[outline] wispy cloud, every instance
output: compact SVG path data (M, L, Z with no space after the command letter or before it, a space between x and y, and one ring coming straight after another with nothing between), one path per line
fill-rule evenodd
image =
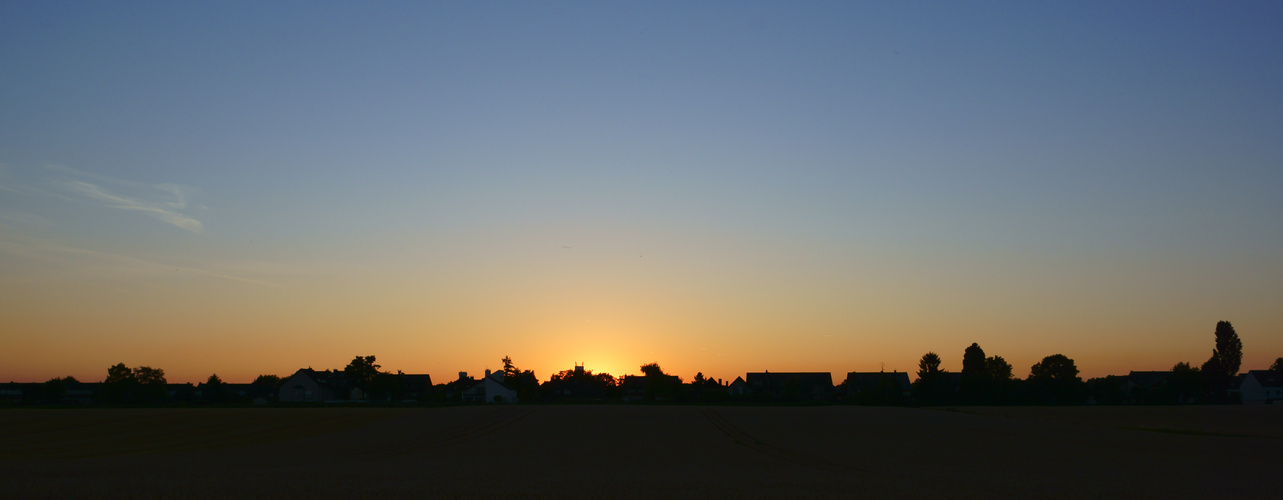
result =
M200 221L182 212L188 208L188 200L198 191L194 188L175 184L150 184L93 174L62 166L50 165L45 169L58 175L51 181L55 189L64 196L74 200L109 208L140 213L174 226L199 234L204 230Z
M37 238L17 236L0 236L0 252L55 264L60 270L79 274L88 273L100 275L121 276L149 275L154 276L180 274L203 276L259 285L277 286L277 283L204 267L196 267L114 253L87 249Z
M23 212L4 209L0 209L0 224L6 224L10 223L28 226L36 226L45 227L53 225L51 221L43 217L36 215Z

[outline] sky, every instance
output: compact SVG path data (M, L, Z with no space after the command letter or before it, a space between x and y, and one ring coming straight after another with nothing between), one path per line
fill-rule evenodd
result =
M1244 369L1265 369L1283 350L1283 8L1278 2L921 2L378 2L24 2L0 2L0 380L41 381L60 375L98 382L115 363L163 368L170 382L249 381L259 374L288 375L300 367L341 368L356 355L375 355L385 370L431 374L437 383L499 367L504 356L543 379L575 365L623 376L651 361L688 380L697 373L728 380L755 371L916 371L920 356L934 350L954 372L971 342L1009 361L1020 378L1045 355L1073 357L1085 378L1208 359L1217 320L1231 320L1244 345Z

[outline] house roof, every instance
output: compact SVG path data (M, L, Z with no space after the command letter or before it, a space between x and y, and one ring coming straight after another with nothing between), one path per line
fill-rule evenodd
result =
M798 383L809 386L820 385L826 386L831 388L833 385L831 372L763 372L761 373L748 373L746 376L746 381L749 385L758 386L766 386L771 387L788 383Z
M331 370L319 371L309 368L298 369L294 375L303 374L315 381L318 385L328 387L332 389L345 389L350 388L351 384L342 371Z
M1128 380L1140 387L1147 388L1153 387L1161 384L1172 378L1173 371L1131 371L1128 376Z
M414 392L430 390L433 386L430 376L427 374L410 374L398 373L397 376L402 387L409 390L412 394Z
M517 390L505 382L502 376L503 372L495 372L490 376L484 377L471 384L464 386L466 392L477 388L478 387L483 387L487 382L495 384L509 390ZM501 375L498 377L492 376L496 374Z
M1262 387L1279 388L1283 387L1283 372L1278 371L1260 370L1250 370L1247 375L1255 378Z
M906 391L911 390L911 387L907 372L851 372L847 374L847 382L848 388L863 387L867 387L881 384L888 379L894 382Z

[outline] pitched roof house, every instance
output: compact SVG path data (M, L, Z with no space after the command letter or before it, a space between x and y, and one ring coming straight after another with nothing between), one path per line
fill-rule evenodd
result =
M727 390L728 394L735 396L742 396L751 394L750 388L745 380L741 377L738 377L729 385Z
M855 394L875 387L888 386L897 388L905 395L909 395L912 389L907 372L848 372L846 380L846 386L848 394Z
M907 372L849 372L845 381L846 396L854 399L861 404L900 404L912 398L912 389Z
M397 373L398 383L401 389L401 395L402 399L423 399L428 397L433 391L433 386L430 375L426 374L411 374Z
M1251 370L1244 376L1239 388L1243 404L1283 404L1283 372L1264 370Z
M1130 371L1127 377L1127 390L1141 389L1148 390L1157 388L1169 384L1173 375L1173 371Z
M516 390L507 386L504 382L504 371L491 372L487 369L484 376L480 381L463 391L461 398L465 401L493 403L517 403L517 394Z
M747 373L745 381L750 392L759 395L766 395L777 398L800 400L822 400L829 399L833 396L834 390L831 373L825 372L771 372L767 371L759 373Z
M317 402L332 401L342 399L360 399L361 393L344 375L342 371L319 371L308 368L297 371L279 387L278 400L282 402Z

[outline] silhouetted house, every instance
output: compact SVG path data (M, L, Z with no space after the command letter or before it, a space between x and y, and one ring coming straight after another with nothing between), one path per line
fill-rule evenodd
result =
M1132 391L1140 390L1143 391L1149 391L1158 390L1170 384L1173 375L1173 371L1130 371L1127 377L1127 390Z
M619 385L619 391L621 400L625 402L632 402L645 401L647 394L647 380L645 376L629 375L624 375Z
M471 377L465 371L460 371L456 380L442 384L440 388L445 399L451 401L462 401L462 392L476 384L477 380Z
M678 398L682 385L680 377L675 375L661 374L663 375L625 375L619 383L619 398L625 402L650 401L670 401Z
M225 383L223 389L225 394L229 395L234 400L243 402L251 399L255 388L251 383Z
M912 389L907 372L848 372L845 382L846 392L845 396L863 404L896 404L909 401L912 397Z
M398 373L397 378L401 391L401 398L404 400L422 400L428 398L434 388L429 374L404 374Z
M195 399L206 401L214 400L224 403L234 403L250 401L255 389L254 384L238 383L229 383L223 382L214 387L211 387L204 383L197 385L194 393Z
M727 391L730 396L745 396L751 394L751 391L746 381L742 377L738 377L728 386Z
M516 390L507 386L504 382L505 373L501 371L493 372L487 369L486 374L479 382L464 390L462 396L463 401L494 403L517 403L517 394Z
M582 366L577 364L573 369L554 375L549 381L538 386L542 398L553 401L562 400L593 400L597 401L606 399L609 395L612 379L593 374Z
M767 396L774 399L791 400L827 400L833 398L834 390L831 373L825 372L769 372L748 373L745 380L750 392L755 395Z
M59 402L63 404L78 405L86 406L93 403L97 383L84 383L78 382L70 382L66 383L66 392L61 397Z
M189 402L195 399L198 395L196 388L192 383L170 383L166 384L168 400L176 402Z
M1125 401L1129 403L1153 404L1158 403L1170 404L1175 397L1175 392L1172 386L1173 371L1130 371L1128 375L1125 390Z
M363 393L347 380L342 371L317 371L310 368L298 370L280 386L278 396L280 402L321 402L345 399L359 399Z
M1241 387L1246 379L1247 373L1240 373L1232 378L1227 394L1231 402L1235 402L1242 403L1242 398Z
M1264 370L1252 370L1243 376L1243 380L1239 386L1239 390L1244 404L1283 404L1283 372Z
M18 404L23 402L24 392L24 384L11 382L4 384L0 384L0 403L13 404Z

